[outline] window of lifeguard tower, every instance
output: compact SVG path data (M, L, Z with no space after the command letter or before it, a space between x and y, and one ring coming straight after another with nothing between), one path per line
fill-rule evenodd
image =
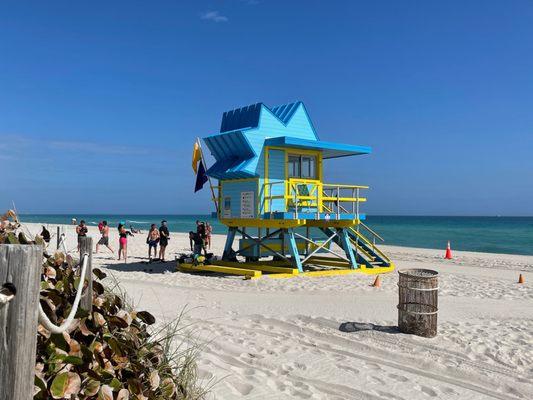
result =
M316 164L317 164L316 159L317 160L316 156L306 155L301 155L289 154L288 159L288 174L290 178L296 178L317 179Z

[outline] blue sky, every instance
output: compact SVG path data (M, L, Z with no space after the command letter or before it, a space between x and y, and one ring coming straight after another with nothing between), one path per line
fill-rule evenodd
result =
M371 185L364 211L373 214L483 215L533 215L533 1L468 1L243 1L222 1L2 2L0 6L0 209L8 208L14 199L20 211L31 213L202 213L211 209L208 189L193 195L194 178L189 164L194 137L216 133L225 110L261 101L272 106L302 99L322 140L372 146L373 155L327 161L326 177L333 182Z

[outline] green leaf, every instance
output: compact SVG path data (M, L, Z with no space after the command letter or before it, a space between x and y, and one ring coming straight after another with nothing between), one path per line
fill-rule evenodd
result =
M47 389L45 381L44 381L39 377L36 375L35 374L34 381L34 385L36 386L43 391L46 391Z
M83 365L84 362L83 362L82 358L76 356L72 356L68 355L70 356L59 356L59 357L64 363L76 365Z
M69 350L69 346L64 337L62 334L52 334L50 338L51 342L58 348L62 350L67 351Z
M96 380L90 379L86 382L83 392L84 395L89 397L94 396L97 394L100 389L100 384L101 383Z
M117 378L113 378L109 384L110 387L115 391L117 391L121 389L122 388L122 384Z
M89 315L89 311L81 308L78 308L77 313L76 311L75 317L76 319L87 318Z
M50 389L51 394L54 399L60 399L64 397L68 384L68 374L69 373L65 372L55 376Z

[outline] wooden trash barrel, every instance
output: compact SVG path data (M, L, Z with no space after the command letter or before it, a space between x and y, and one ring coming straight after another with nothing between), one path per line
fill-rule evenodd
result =
M424 337L433 337L437 335L438 292L438 272L426 269L409 269L398 271L399 275L399 280L398 284L399 288L398 321L399 330L404 333L412 334Z

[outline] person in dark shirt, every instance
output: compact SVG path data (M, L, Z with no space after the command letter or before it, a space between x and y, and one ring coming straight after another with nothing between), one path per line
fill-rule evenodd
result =
M159 257L162 262L166 261L165 260L165 251L168 244L169 236L169 231L167 225L167 221L163 220L159 229L160 235L160 243L159 241L160 249Z
M82 238L87 236L88 230L88 229L84 220L81 220L79 225L76 227L76 231L78 239L78 251L80 251L80 245Z
M191 251L192 251L194 255L201 255L202 251L203 250L205 254L206 252L204 244L204 240L201 236L201 235L190 230L189 235L190 243Z
M204 222L197 221L197 232L201 237L204 241L204 244L207 240L207 233L206 226Z

